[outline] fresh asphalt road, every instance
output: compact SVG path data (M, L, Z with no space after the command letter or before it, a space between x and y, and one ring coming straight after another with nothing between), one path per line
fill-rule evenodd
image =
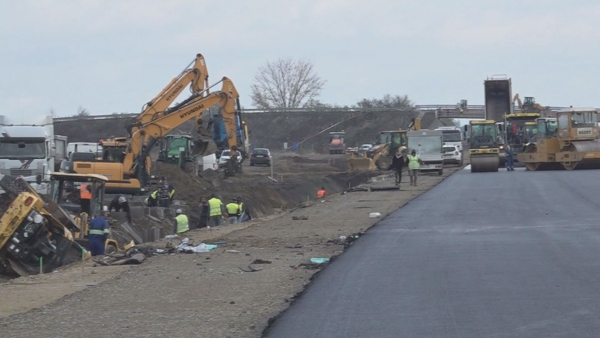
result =
M528 172L521 169L513 172L471 173L467 170L460 171L385 219L354 244L351 248L316 277L306 291L268 330L266 337L458 337L544 337L600 337L600 170Z

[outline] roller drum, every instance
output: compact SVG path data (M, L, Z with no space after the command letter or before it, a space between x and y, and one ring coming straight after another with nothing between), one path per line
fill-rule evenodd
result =
M500 164L499 155L479 155L475 156L471 155L471 172L498 172Z

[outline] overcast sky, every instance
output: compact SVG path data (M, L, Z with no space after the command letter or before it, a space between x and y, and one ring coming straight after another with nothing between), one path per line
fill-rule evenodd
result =
M599 87L600 1L570 0L489 1L485 0L362 0L252 0L238 1L178 0L52 1L0 0L0 113L14 117L54 110L58 116L71 116L82 106L94 114L107 114L115 112L138 112L144 103L153 97L200 52L206 57L211 83L226 75L233 80L240 93L243 107L251 107L250 86L258 66L281 57L303 58L314 62L316 70L327 82L319 100L326 103L352 104L362 98L380 97L387 93L406 95L418 104L453 104L465 98L472 104L483 104L483 80L491 74L507 74L513 80L513 93L534 97L544 106L600 106Z

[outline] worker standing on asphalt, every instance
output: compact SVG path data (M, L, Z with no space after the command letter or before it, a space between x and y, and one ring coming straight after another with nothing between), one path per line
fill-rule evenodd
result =
M402 177L402 171L405 166L406 166L406 159L403 153L403 152L406 148L402 146L398 148L396 153L392 160L392 169L393 167L395 173L396 185L400 185Z
M218 226L222 224L223 213L222 212L223 204L221 200L214 194L211 194L211 198L208 202L209 206L209 219L208 226Z
M92 195L91 190L91 186L88 184L81 184L80 187L80 201L81 211L87 213L88 215L90 214L91 202Z
M324 187L320 187L322 188L317 192L317 197L319 198L323 198L327 196L327 193Z
M107 239L110 232L110 227L108 223L104 217L100 216L95 216L89 223L88 227L89 231L88 237L89 239L89 246L88 248L92 256L104 255L105 251L105 244Z
M128 202L125 196L121 195L116 195L113 199L109 205L108 210L108 211L112 211L113 210L117 212L119 212L122 210L127 213L127 219L128 223L132 223L132 221L130 209Z
M174 231L173 229L174 234L181 234L185 233L189 231L189 221L187 216L183 214L182 209L177 209L176 211L176 215L174 225Z
M414 148L409 156L408 154L408 164L410 180L411 182L411 186L417 186L417 179L420 168L420 164L422 164L422 160L420 158L416 153L416 151Z
M506 167L507 171L514 171L514 153L512 148L510 145L506 145L506 154L507 158L506 163Z
M226 205L226 208L228 216L227 222L228 224L232 224L236 223L239 216L239 206L236 200L234 198L231 202Z

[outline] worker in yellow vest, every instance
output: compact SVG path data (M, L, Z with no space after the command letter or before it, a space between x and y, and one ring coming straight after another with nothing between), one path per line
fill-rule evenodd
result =
M176 214L174 226L174 233L177 234L181 234L185 233L189 231L189 221L187 216L183 214L182 209L176 209Z
M408 160L408 166L410 178L411 186L417 186L417 179L420 168L421 163L422 165L422 161L420 158L416 153L415 149L411 150L411 154L407 156Z
M235 199L234 198L231 202L226 205L227 215L228 213L227 223L229 224L233 224L237 222L239 215L239 205Z
M222 213L223 207L223 202L213 193L210 198L208 202L209 206L209 219L208 226L218 226L222 224L223 212Z

